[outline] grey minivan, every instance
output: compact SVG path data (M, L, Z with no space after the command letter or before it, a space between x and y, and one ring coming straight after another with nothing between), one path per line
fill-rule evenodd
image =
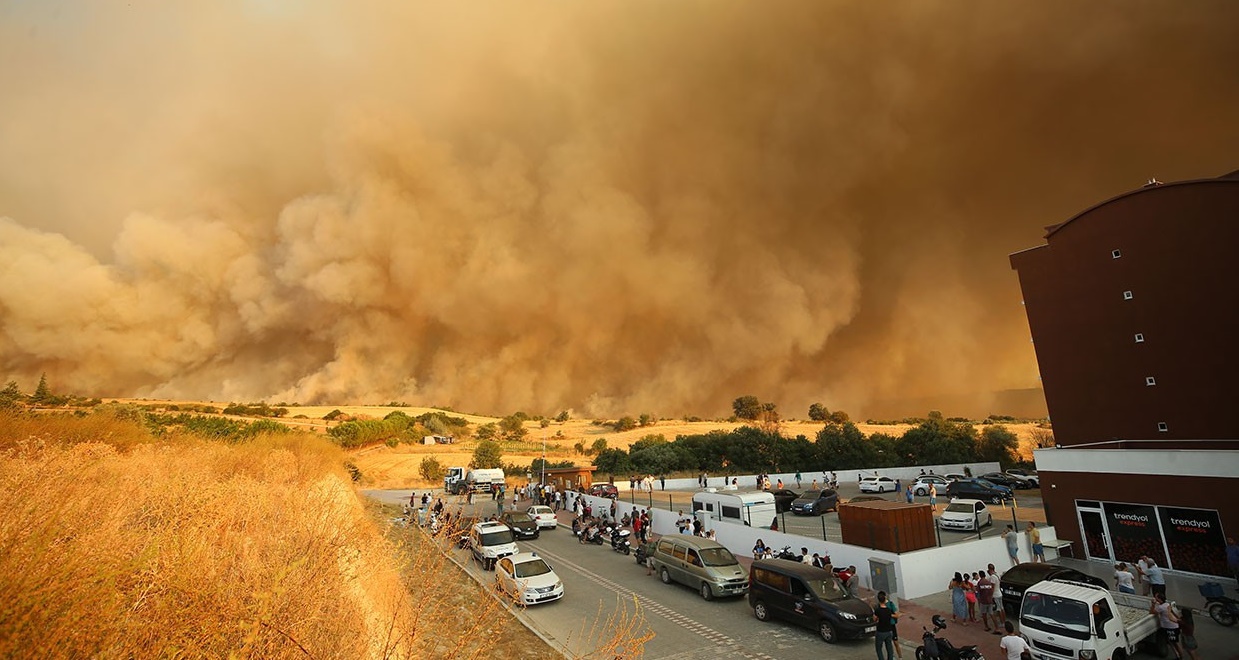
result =
M731 552L716 541L695 536L669 535L659 540L650 558L655 570L664 584L677 582L696 589L705 600L711 600L716 597L745 595L748 590L747 575Z

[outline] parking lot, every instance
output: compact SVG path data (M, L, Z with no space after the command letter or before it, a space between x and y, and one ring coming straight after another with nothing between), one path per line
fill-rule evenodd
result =
M1030 520L1040 526L1046 524L1046 517L1039 489L1015 490L1015 502L1002 505L988 505L994 523L979 530L981 538L999 535L1007 524L1013 524L1018 531ZM827 541L842 542L842 535L837 512L831 511L818 516L795 515L789 512L779 514L777 519L779 531ZM656 482L654 491L620 491L621 500L669 511L691 513L692 496L699 490L658 490ZM977 532L938 530L940 546L978 538ZM838 490L841 503L861 494L856 483L840 483ZM936 519L949 501L945 496L938 496ZM904 496L888 492L881 495L885 500L904 501ZM929 497L914 497L914 502L928 504ZM740 487L740 491L753 491L751 483L749 488ZM786 486L798 492L794 483Z

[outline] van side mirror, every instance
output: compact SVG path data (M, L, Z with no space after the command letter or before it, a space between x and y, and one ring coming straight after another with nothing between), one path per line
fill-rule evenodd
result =
M802 597L803 600L807 602L812 600L812 598L811 594L807 593L805 593Z

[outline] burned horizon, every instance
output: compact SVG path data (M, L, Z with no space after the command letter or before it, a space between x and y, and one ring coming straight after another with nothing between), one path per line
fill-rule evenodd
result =
M1226 2L862 3L618 2L451 5L416 3L305 5L264 0L187 7L147 2L0 2L0 312L0 378L34 382L43 371L62 389L90 395L373 403L398 399L486 412L716 414L750 393L796 417L814 401L862 415L888 414L885 401L959 401L960 414L985 414L995 391L1037 387L1037 368L1008 253L1041 244L1042 229L1147 181L1213 177L1239 168L1239 6Z

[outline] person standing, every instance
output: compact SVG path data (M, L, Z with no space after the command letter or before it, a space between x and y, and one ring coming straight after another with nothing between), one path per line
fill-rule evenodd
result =
M1039 530L1037 530L1033 522L1029 521L1027 525L1027 532L1031 548L1031 552L1034 562L1045 563L1044 548L1042 544Z
M1153 601L1149 612L1157 616L1159 620L1159 626L1165 635L1168 645L1174 650L1175 656L1178 660L1182 660L1182 653L1180 645L1180 622L1170 605L1166 600L1164 593L1154 592Z
M1149 566L1147 570L1150 588L1150 591L1155 595L1160 594L1164 600L1166 593L1166 588L1165 577L1162 569L1156 564L1155 560L1148 558Z
M997 571L994 564L990 563L987 567L987 579L992 583L994 591L999 591L1001 574ZM1001 605L1001 601L995 602L996 608L995 620L1005 623L1006 619L1005 609ZM996 624L995 633L999 635Z
M875 639L875 650L878 660L893 660L895 647L894 640L894 627L899 615L896 609L890 606L885 591L878 591L877 596L877 604L874 608L874 614L877 619Z
M1020 660L1021 654L1027 651L1031 652L1029 645L1023 638L1015 634L1014 627L1010 620L1004 623L1004 629L1006 633L1000 640L1000 647L1005 654L1007 660Z
M935 484L930 484L929 495L931 507L935 513L937 511L936 507L937 491Z
M797 471L794 476L797 485L797 489L801 489L802 476L801 472Z
M995 584L990 579L986 572L981 571L975 586L976 594L982 622L986 631L995 634L1000 634L1000 624L994 599ZM992 629L990 623L991 617L994 623Z
M952 622L957 623L962 626L965 625L968 617L967 602L965 592L964 581L961 573L957 572L949 583L948 588L951 594L952 602Z
M1115 578L1116 590L1122 593L1135 594L1134 582L1135 578L1128 570L1125 563L1120 562L1116 565Z
M1181 610L1179 618L1180 632L1180 640L1183 647L1193 660L1200 660L1197 652L1198 644L1194 635L1194 615L1193 611L1190 607L1186 607Z
M1148 570L1151 560L1146 556L1141 556L1136 565L1137 573L1137 577L1140 581L1140 591L1141 595L1148 596L1150 593L1150 584L1148 574Z
M1012 566L1018 565L1018 537L1012 525L1007 525L1001 536L1005 541L1010 561Z
M661 475L659 479L660 483L660 490L666 491L665 490L665 485L666 479L665 475Z

